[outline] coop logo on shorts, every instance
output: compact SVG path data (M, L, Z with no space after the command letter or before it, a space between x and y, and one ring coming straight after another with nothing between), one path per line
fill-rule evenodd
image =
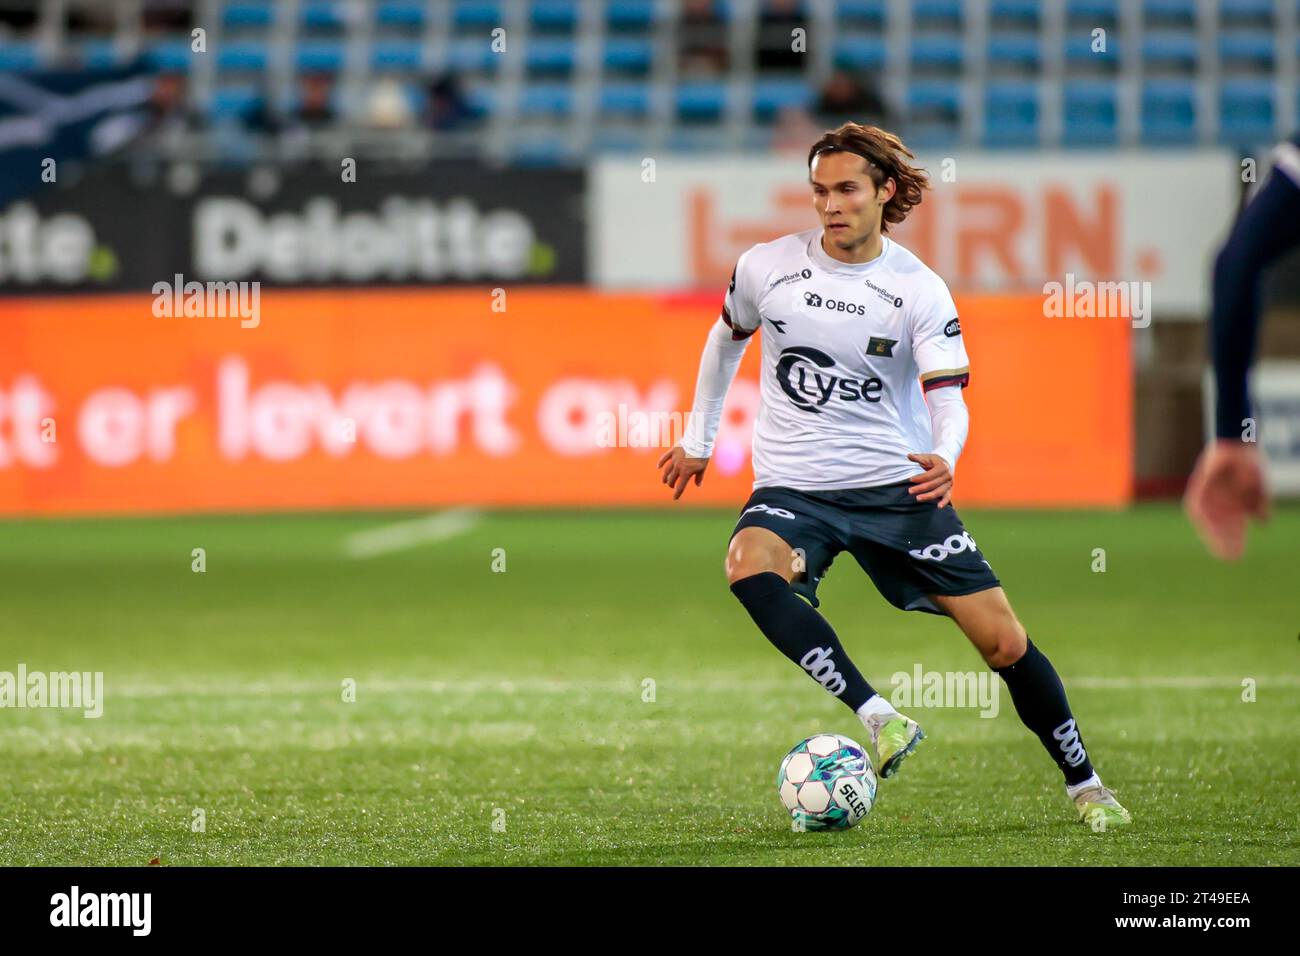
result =
M832 695L838 697L843 693L847 685L841 673L837 670L831 658L832 649L828 648L814 648L802 657L799 664Z
M759 503L745 510L742 514L748 514L754 512L758 512L770 514L774 516L793 520L796 516L791 512L785 509L771 507L763 503Z
M1067 763L1072 767L1079 766L1087 757L1073 718L1071 718L1053 730L1053 736L1059 743L1060 749Z
M959 554L968 550L974 553L977 549L976 543L967 530L959 534L955 534L950 536L941 543L932 544L924 548L909 550L909 555L918 560L944 561L948 556Z

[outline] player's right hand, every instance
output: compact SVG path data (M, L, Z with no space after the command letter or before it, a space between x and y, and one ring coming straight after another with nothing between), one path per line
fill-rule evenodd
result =
M1268 520L1269 499L1261 457L1255 445L1231 439L1219 439L1206 446L1196 463L1185 494L1184 505L1191 522L1212 554L1220 559L1235 560L1243 554L1245 546L1245 527L1248 516L1260 521Z
M693 475L696 486L701 485L710 458L688 458L679 444L662 455L656 467L663 468L662 482L674 489L673 500L679 499Z

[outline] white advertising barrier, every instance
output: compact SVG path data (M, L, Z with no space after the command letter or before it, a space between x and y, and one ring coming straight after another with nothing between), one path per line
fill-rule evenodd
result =
M1266 458L1269 489L1275 496L1300 496L1300 361L1267 360L1259 363L1251 372L1250 389L1255 417L1258 423L1256 437ZM1208 367L1203 377L1204 413L1207 441L1213 439L1214 425L1214 379Z
M1149 282L1153 318L1203 318L1208 307L1211 264L1235 214L1241 174L1236 156L1224 149L1185 152L1081 154L1068 153L921 155L917 162L930 173L933 187L904 223L889 233L944 277L953 291L1022 292L1052 282ZM605 289L723 288L739 255L754 244L817 225L803 156L689 158L668 155L652 160L605 158L593 163L588 221L591 281Z

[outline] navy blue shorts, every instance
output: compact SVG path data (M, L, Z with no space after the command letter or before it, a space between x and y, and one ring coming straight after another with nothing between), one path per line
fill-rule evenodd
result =
M912 482L904 481L896 484L856 489L816 492L780 487L757 488L743 508L732 535L746 527L761 527L775 532L802 556L802 571L795 576L791 587L817 608L816 588L839 553L849 552L888 601L899 609L944 614L927 595L965 595L1001 585L951 505L939 510L934 500L919 503L908 491Z

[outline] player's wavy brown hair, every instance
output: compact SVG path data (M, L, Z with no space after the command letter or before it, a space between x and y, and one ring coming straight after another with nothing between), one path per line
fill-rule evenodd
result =
M881 233L887 233L889 225L900 223L906 218L911 209L922 201L924 190L930 188L928 174L906 161L915 158L896 135L880 128L847 122L833 131L827 131L811 147L808 158L808 168L819 154L840 151L849 152L863 157L867 162L867 172L877 189L890 177L896 182L896 195L885 204L882 213Z

